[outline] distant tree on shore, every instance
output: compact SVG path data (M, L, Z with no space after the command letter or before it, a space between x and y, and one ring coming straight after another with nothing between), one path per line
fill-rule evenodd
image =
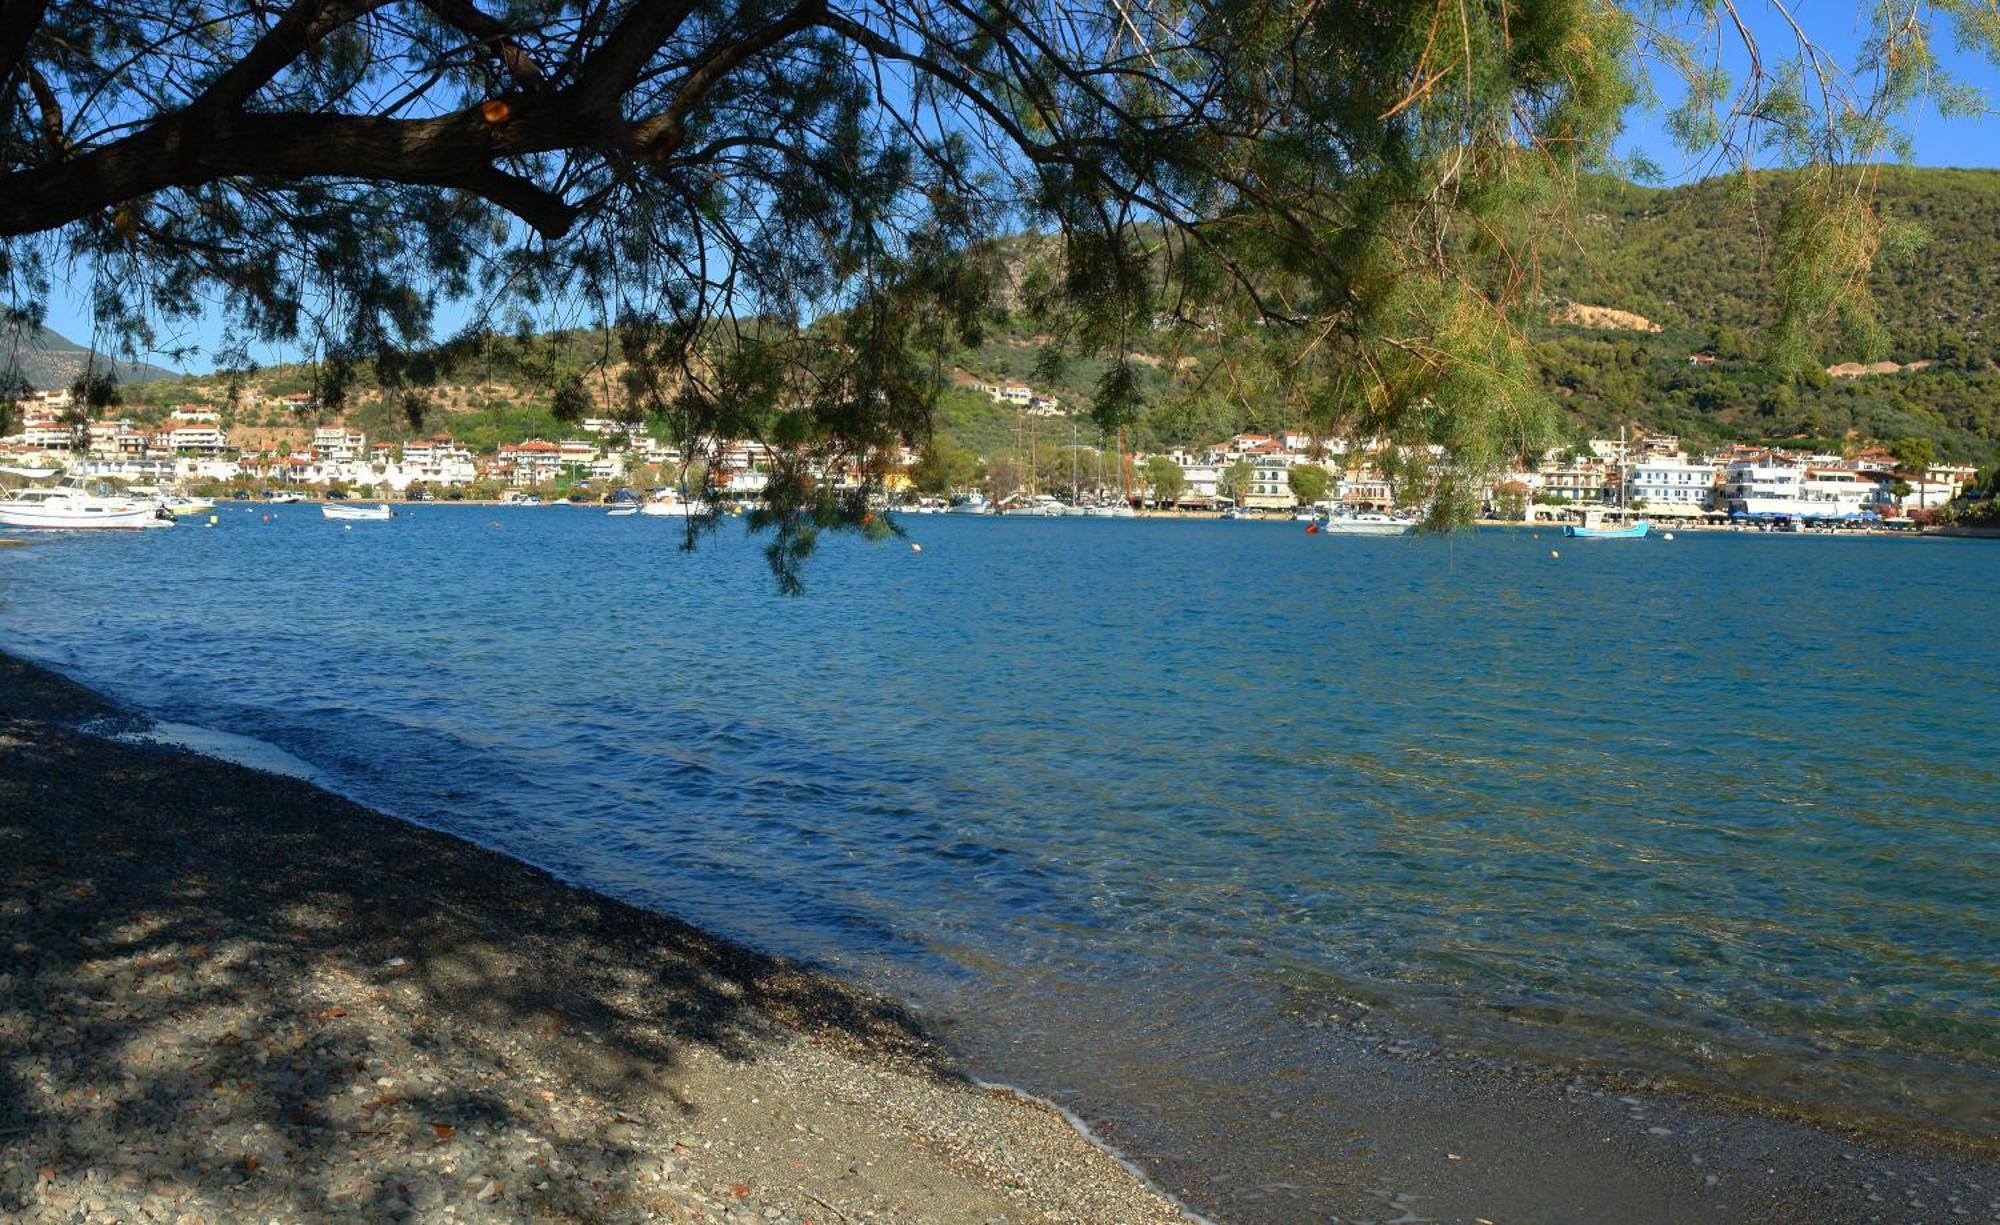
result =
M1234 501L1240 502L1249 491L1254 480L1255 466L1248 461L1238 460L1232 462L1224 468L1220 478L1220 486L1223 493Z
M1330 472L1316 464L1296 464L1287 470L1287 486L1300 504L1310 506L1324 501L1332 488L1333 480Z
M1164 455L1155 455L1148 458L1142 468L1142 475L1158 505L1167 506L1177 503L1187 484L1185 473L1175 461Z
M996 500L1011 496L1025 487L1025 476L1023 467L1016 457L1008 453L999 453L989 457L986 466L986 480L989 495Z
M1890 447L1903 470L1921 478L1937 461L1935 444L1931 439L1920 437L1904 437L1896 440Z
M1836 323L1868 330L1867 271L1885 244L1862 166L1899 152L1886 116L1907 116L1927 90L1960 107L1929 49L1940 39L1991 52L2000 30L1978 4L1858 6L1866 62L1848 76L1795 25L1793 45L1760 47L1729 5L1543 0L1442 10L1422 5L914 0L224 0L220 6L11 0L0 3L0 308L38 322L53 278L75 269L96 308L95 328L125 352L175 351L176 324L225 303L232 361L257 344L298 340L312 353L316 413L339 411L361 374L420 418L426 386L490 358L495 336L513 336L515 373L538 384L565 421L615 393L621 410L658 419L686 454L722 439L761 437L777 454L759 526L777 536L770 559L788 590L821 527L883 531L863 488L842 492L808 473L928 440L956 349L1004 311L1047 341L1025 364L1096 363L1088 410L1105 431L1140 425L1147 408L1135 340L1213 334L1212 354L1173 378L1298 426L1445 448L1407 489L1440 526L1468 517L1487 473L1548 439L1556 419L1525 339L1543 243L1562 234L1583 171L1623 171L1610 142L1652 70L1677 103L1667 126L1686 147L1805 168L1772 192L1769 278L1783 295L1763 350L1784 371L1811 369L1816 338ZM440 344L433 325L445 302L477 304L471 327ZM1728 80L1699 48L1733 39L1750 71Z
M944 496L970 486L978 464L978 458L946 435L933 436L909 474L917 491L935 496Z

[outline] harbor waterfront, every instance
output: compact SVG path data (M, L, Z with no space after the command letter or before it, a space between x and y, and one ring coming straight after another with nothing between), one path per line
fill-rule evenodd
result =
M1448 1166L1428 1188L1405 1163L1442 1114L1526 1160L1533 1142L1504 1136L1509 1110L1548 1154L1616 1117L1620 1153L1683 1144L1693 1127L1626 1110L1622 1086L1652 1085L1868 1133L1896 1132L1988 1164L2000 1141L2000 775L1989 754L2000 555L1988 541L1714 533L1621 541L1563 540L1547 530L1316 539L1292 524L940 517L904 522L918 545L829 540L799 601L773 593L756 541L729 522L690 555L677 527L571 509L425 506L349 533L309 508L224 505L218 530L46 537L0 560L0 646L46 662L160 718L262 739L304 760L346 795L769 950L804 957L909 1000L981 1071L1072 1106L1174 1191L1232 1221L1353 1212L1355 1170L1411 1177L1396 1189L1474 1200ZM1737 1202L1718 1219L1781 1219L1821 1188Z

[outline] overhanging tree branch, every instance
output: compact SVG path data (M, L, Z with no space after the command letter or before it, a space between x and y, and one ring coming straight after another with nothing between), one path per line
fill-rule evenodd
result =
M0 83L11 82L16 71L22 63L31 38L43 20L49 0L0 0Z
M715 50L683 79L671 103L662 114L633 126L632 142L642 153L654 157L668 156L680 148L685 138L687 117L727 77L760 52L765 51L821 21L827 8L825 0L808 0L775 22Z
M557 195L494 166L499 159L565 149L575 138L569 118L554 106L525 104L497 124L478 108L438 119L396 120L357 115L240 114L212 119L182 113L132 137L62 163L7 176L0 202L0 236L41 232L164 189L192 187L232 177L295 179L354 178L463 189L506 207L549 238L561 237L575 220L575 211Z

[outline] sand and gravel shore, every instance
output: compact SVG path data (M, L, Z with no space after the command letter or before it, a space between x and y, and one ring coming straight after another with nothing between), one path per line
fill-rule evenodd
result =
M1045 1107L969 1083L901 1008L821 976L560 882L532 867L364 809L305 784L172 749L124 744L74 729L121 713L95 693L0 655L0 1220L213 1222L246 1220L806 1222L1175 1221L1177 1209Z

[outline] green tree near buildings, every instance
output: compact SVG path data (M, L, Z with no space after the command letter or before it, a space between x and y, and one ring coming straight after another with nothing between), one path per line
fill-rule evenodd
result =
M1255 465L1245 460L1237 460L1228 464L1221 473L1219 482L1221 490L1225 496L1238 503L1250 492L1255 476Z
M1141 469L1141 477L1151 490L1156 504L1162 506L1170 506L1178 502L1187 485L1186 476L1180 465L1167 456L1153 455L1147 459Z
M1333 478L1326 469L1316 464L1295 464L1287 471L1287 483L1291 492L1300 504L1309 506L1318 504L1326 499L1332 487Z
M917 462L910 470L911 482L920 493L942 497L970 487L978 467L978 457L946 435L936 435L923 450Z
M986 463L986 481L989 496L995 500L1004 499L1026 489L1026 470L1017 456L1007 452L1000 452L989 457Z
M1890 447L1903 471L1920 477L1938 462L1935 443L1929 438L1912 436L1896 439Z

